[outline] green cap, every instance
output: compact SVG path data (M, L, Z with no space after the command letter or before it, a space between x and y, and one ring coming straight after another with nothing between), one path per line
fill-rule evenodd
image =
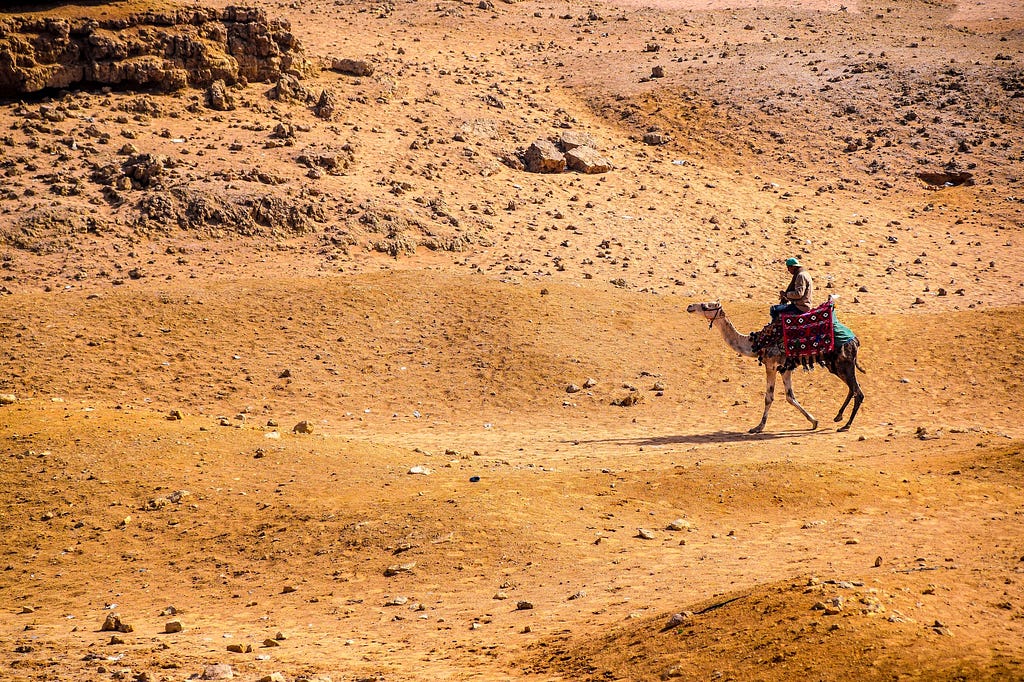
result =
M801 262L795 257L789 257L785 262L786 267L799 267Z

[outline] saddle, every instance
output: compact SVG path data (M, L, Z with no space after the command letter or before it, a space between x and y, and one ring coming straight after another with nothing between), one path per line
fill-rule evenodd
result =
M809 370L816 364L825 364L827 357L835 348L834 313L834 304L831 297L823 305L803 313L781 315L779 321L770 322L760 331L750 333L754 352L760 357L765 354L781 354L786 358L779 371L790 370L800 365Z

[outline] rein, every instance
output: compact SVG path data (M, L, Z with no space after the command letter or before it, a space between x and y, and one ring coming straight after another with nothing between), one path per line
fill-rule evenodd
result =
M718 307L714 315L710 320L709 325L709 330L713 328L713 324L722 313L722 307Z

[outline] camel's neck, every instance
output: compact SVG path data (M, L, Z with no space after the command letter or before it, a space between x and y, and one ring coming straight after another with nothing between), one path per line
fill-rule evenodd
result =
M737 352L745 356L754 357L756 354L753 350L752 342L749 336L739 333L723 311L714 319L713 326L719 330L728 346Z

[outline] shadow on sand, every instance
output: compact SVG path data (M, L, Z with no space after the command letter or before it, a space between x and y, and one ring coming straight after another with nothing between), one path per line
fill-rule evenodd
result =
M617 438L571 441L583 445L615 444L630 446L659 446L687 444L737 443L746 442L769 441L785 438L803 438L820 436L832 433L829 429L812 430L793 430L765 433L751 433L744 431L719 431L708 433L671 435L640 438Z

